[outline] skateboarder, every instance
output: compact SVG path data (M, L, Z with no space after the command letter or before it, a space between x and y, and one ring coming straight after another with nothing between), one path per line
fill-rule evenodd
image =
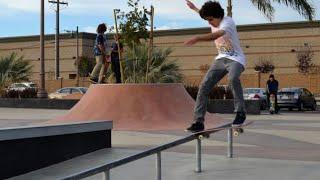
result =
M274 104L275 103L274 107L275 113L278 113L279 110L277 102L277 94L279 86L279 83L275 78L273 74L272 73L269 77L269 79L266 84L266 86L267 98L269 109L271 105L270 100L270 96L273 95L274 95L275 100Z
M204 130L204 126L205 116L207 109L208 94L217 83L228 73L228 78L234 97L234 101L236 116L233 122L233 126L239 126L244 123L246 116L242 86L240 80L241 73L245 70L246 60L245 56L241 48L235 23L231 17L226 17L224 14L224 10L217 1L209 1L204 4L200 10L190 1L186 0L187 4L191 9L200 14L201 18L207 21L211 27L212 32L204 35L196 36L185 42L185 44L190 46L202 41L214 41L218 51L218 55L209 69L200 86L199 89L194 110L194 122L186 129L189 131L199 131Z
M106 57L107 59L106 52L105 44L106 40L104 34L105 33L107 29L106 24L102 23L103 24L99 24L97 28L97 34L94 47L94 55L96 60L96 64L93 70L90 75L90 81L92 81L94 83L102 83L104 74L105 73L105 69L109 63L110 62L106 62Z

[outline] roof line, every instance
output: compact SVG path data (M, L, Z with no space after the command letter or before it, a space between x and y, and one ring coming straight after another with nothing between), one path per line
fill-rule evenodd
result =
M310 21L286 22L272 23L254 24L242 25L238 25L237 28L239 32L258 31L274 30L289 29L315 28L320 28L320 20L315 21ZM158 37L163 36L186 35L196 34L200 34L210 32L210 27L199 27L197 28L185 28L181 29L159 30L155 30L154 36ZM37 41L40 39L40 35L31 35L29 36L4 37L0 38L0 43L20 42L24 42ZM79 39L95 39L95 33L79 32ZM72 39L76 37L72 37L70 33L60 33L60 39ZM46 41L55 40L55 34L49 34L44 36ZM107 35L107 39L112 39L113 32Z

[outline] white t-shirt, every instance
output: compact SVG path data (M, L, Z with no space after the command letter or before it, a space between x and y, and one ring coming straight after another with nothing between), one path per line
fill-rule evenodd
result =
M217 39L214 41L218 51L218 55L215 59L226 58L236 61L240 63L245 67L246 63L246 59L244 54L241 48L239 39L235 23L231 17L225 16L222 20L219 26L220 27L215 27L211 26L212 33L213 33L219 30L224 30L225 34L221 37Z

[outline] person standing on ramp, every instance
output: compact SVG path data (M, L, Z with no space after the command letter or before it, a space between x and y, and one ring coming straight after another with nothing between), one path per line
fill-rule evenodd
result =
M105 71L108 67L109 62L106 62L107 55L106 52L105 44L106 40L104 34L106 32L107 28L106 24L102 23L103 24L99 24L97 28L97 34L94 47L94 55L96 60L96 64L90 75L90 81L93 83L102 83L104 78L104 75Z
M200 86L199 89L194 110L194 122L185 130L195 132L204 130L204 126L205 116L207 109L208 96L213 87L226 75L228 74L228 78L234 97L234 101L236 117L233 122L233 126L237 127L242 125L246 119L246 114L242 87L240 79L241 73L245 70L246 60L245 56L241 48L235 23L231 17L225 16L224 10L217 1L209 1L204 4L200 10L190 1L186 0L187 4L189 8L200 14L201 18L207 21L211 27L212 32L204 35L196 36L185 42L185 45L190 46L202 41L214 41L219 54L209 69Z
M123 52L123 45L120 41L120 35L114 35L114 40L116 41L112 43L111 48L111 60L112 70L116 78L116 83L122 83L121 80L120 58L119 55L118 44L119 42L120 52Z

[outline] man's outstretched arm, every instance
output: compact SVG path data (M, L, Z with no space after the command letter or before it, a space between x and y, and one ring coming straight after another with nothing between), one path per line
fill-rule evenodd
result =
M213 33L209 33L204 35L196 36L185 42L184 44L190 46L196 44L197 42L204 41L209 41L217 39L225 34L225 31L223 30L219 30Z
M199 13L200 10L189 0L186 0L187 6L191 9L195 11L197 13Z

